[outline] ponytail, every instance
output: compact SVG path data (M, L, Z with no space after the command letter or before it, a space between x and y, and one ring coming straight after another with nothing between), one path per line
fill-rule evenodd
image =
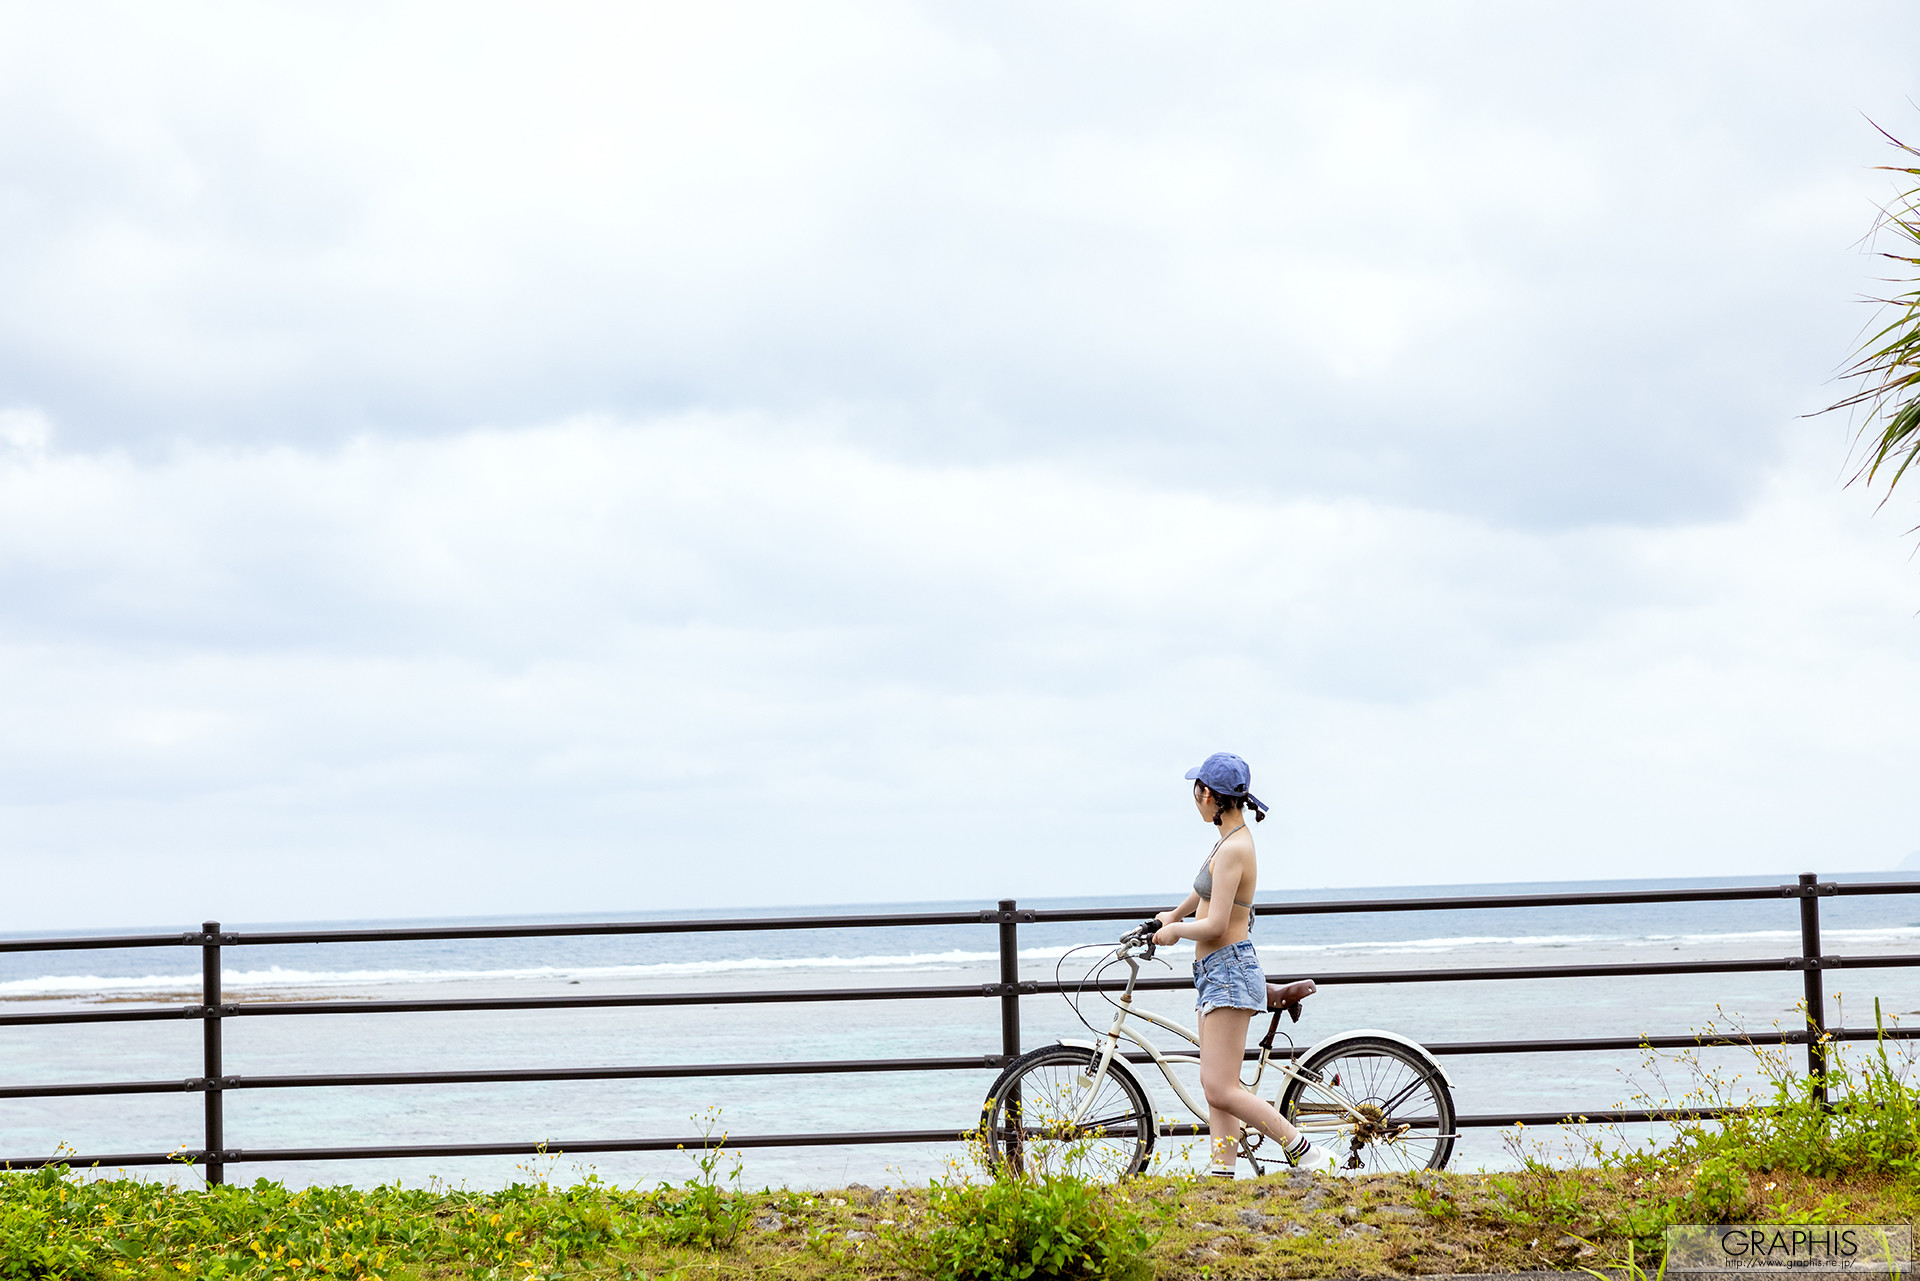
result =
M1244 809L1252 808L1255 822L1263 822L1266 815L1266 807L1256 802L1249 804L1251 798L1245 794L1237 796L1222 793L1205 784L1199 784L1216 803L1216 815L1213 822L1216 826L1224 827L1223 821L1226 811L1230 808Z

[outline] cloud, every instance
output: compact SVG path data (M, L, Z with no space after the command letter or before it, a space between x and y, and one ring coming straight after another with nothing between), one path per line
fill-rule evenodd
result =
M583 413L837 415L868 449L902 459L981 463L1027 454L1148 478L1202 450L1248 485L1279 496L1355 494L1532 524L1684 519L1732 512L1777 457L1782 429L1839 361L1871 265L1851 252L1882 183L1861 113L1904 113L1906 7L1861 8L1817 21L1792 7L1648 8L1590 15L1499 4L1438 11L1222 7L1200 13L1085 7L843 5L815 11L724 5L557 8L370 6L315 12L12 10L0 74L0 271L0 377L16 399L48 407L76 443L152 450L176 441L314 443L553 421Z
M1741 518L1679 527L1536 531L1364 499L1275 501L1082 474L1056 463L916 464L871 453L820 426L695 415L638 423L607 419L313 448L198 446L147 464L110 451L17 455L0 470L0 591L14 604L0 639L0 755L9 873L101 921L153 914L284 917L292 888L313 916L776 901L1141 891L1167 883L1170 852L1194 843L1178 773L1223 744L1252 758L1281 820L1268 829L1288 884L1784 870L1809 855L1892 858L1912 843L1899 785L1920 735L1879 710L1917 692L1902 553L1815 464L1779 472ZM44 901L20 895L15 925L44 920Z
M1868 117L1910 119L1912 6L1450 7L763 5L11 8L0 20L0 455L0 925L149 920L1151 891L1196 838L1177 776L1221 746L1247 754L1281 815L1264 833L1289 885L1884 866L1914 844L1903 797L1914 757L1912 585L1899 516L1842 489L1843 427L1794 417L1825 402L1875 269L1856 244L1886 186Z

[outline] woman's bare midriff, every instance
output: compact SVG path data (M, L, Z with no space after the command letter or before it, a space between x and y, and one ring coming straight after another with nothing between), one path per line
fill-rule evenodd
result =
M1195 960L1202 960L1212 952L1250 938L1249 922L1251 913L1249 909L1236 905L1232 909L1232 921L1226 937L1211 946L1207 946L1202 949L1202 944L1196 939ZM1253 893L1249 889L1245 891L1250 901ZM1211 903L1203 899L1203 903Z

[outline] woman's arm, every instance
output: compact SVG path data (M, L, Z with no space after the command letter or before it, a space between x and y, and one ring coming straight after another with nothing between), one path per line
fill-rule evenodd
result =
M1213 896L1206 902L1207 914L1189 923L1170 923L1155 935L1155 945L1167 945L1180 939L1190 939L1205 943L1216 943L1231 930L1233 905L1243 873L1244 858L1237 849L1223 849L1214 856ZM1195 892L1181 906L1182 917L1193 906L1201 901Z
M1197 892L1190 892L1178 907L1155 915L1166 926L1185 919L1194 913L1201 901Z

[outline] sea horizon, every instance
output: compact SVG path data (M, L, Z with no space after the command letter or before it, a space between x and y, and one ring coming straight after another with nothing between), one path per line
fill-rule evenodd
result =
M223 930L397 928L434 924L458 925L606 922L762 918L771 915L803 916L858 912L963 910L994 907L999 897L887 899L754 904L734 906L620 908L609 912L560 909L525 912L377 915L347 917L263 917L221 921ZM1372 898L1395 899L1486 894L1600 892L1618 890L1783 884L1793 883L1801 872L1667 877L1582 878L1507 881L1422 882L1375 885L1294 887L1281 890L1261 889L1254 900L1259 905ZM160 933L198 928L200 922L154 922L103 925L0 928L0 939L83 938ZM1044 909L1085 905L1172 906L1149 891L1135 894L1055 895L1014 899L1023 908ZM1920 880L1920 868L1898 868L1882 871L1818 872L1819 880L1847 884Z

